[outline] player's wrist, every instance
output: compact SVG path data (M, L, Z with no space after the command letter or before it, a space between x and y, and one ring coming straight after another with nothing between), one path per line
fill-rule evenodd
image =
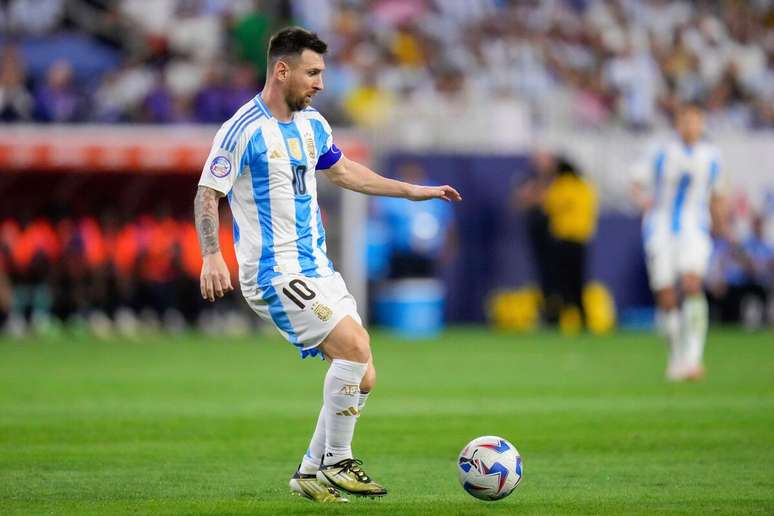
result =
M215 260L219 258L222 258L222 255L220 249L215 249L217 250L212 250L207 252L204 254L202 254L202 259L205 261L210 261Z
M404 187L403 197L408 199L412 199L416 197L419 187L416 185L408 183L403 183Z

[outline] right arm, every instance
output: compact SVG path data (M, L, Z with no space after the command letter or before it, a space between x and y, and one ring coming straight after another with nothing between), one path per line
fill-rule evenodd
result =
M647 213L652 206L652 200L645 187L641 182L635 180L632 183L630 193L631 197L638 208L643 213Z
M200 279L200 289L203 298L211 302L215 301L216 295L219 299L227 292L233 290L228 269L220 251L218 236L219 224L219 214L218 207L220 198L223 194L211 188L199 185L194 203L195 224L199 241L203 261Z
M651 188L654 175L658 174L657 169L663 166L663 158L658 158L662 152L660 148L645 153L645 157L641 158L635 162L631 171L629 196L642 214L646 213L653 207L653 200Z

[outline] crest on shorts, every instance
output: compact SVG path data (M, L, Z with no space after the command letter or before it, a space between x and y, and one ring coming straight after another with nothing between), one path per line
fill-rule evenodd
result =
M318 302L313 304L312 308L312 312L323 322L327 322L332 318L333 312L331 308Z
M299 160L303 158L301 144L298 138L289 138L287 141L288 148L291 156L295 159Z
M212 161L210 167L210 171L212 175L218 178L223 178L229 175L232 167L231 163L227 157L223 156L216 156Z

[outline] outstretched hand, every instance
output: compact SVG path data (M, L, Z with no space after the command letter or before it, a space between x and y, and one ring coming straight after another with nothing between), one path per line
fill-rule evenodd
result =
M421 201L433 199L442 199L446 201L461 201L462 199L461 195L452 187L448 185L436 186L423 186L413 185L407 197L409 200L416 201Z

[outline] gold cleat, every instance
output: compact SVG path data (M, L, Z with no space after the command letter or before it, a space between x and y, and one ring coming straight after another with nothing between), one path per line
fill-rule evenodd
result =
M289 485L292 491L302 497L321 503L346 503L350 501L347 498L343 497L338 490L319 481L314 474L302 474L297 471L290 480Z
M321 482L331 487L340 489L354 495L377 497L383 496L387 494L387 490L382 486L371 479L361 468L362 462L361 460L349 458L338 462L338 463L321 467L317 474L317 479Z

